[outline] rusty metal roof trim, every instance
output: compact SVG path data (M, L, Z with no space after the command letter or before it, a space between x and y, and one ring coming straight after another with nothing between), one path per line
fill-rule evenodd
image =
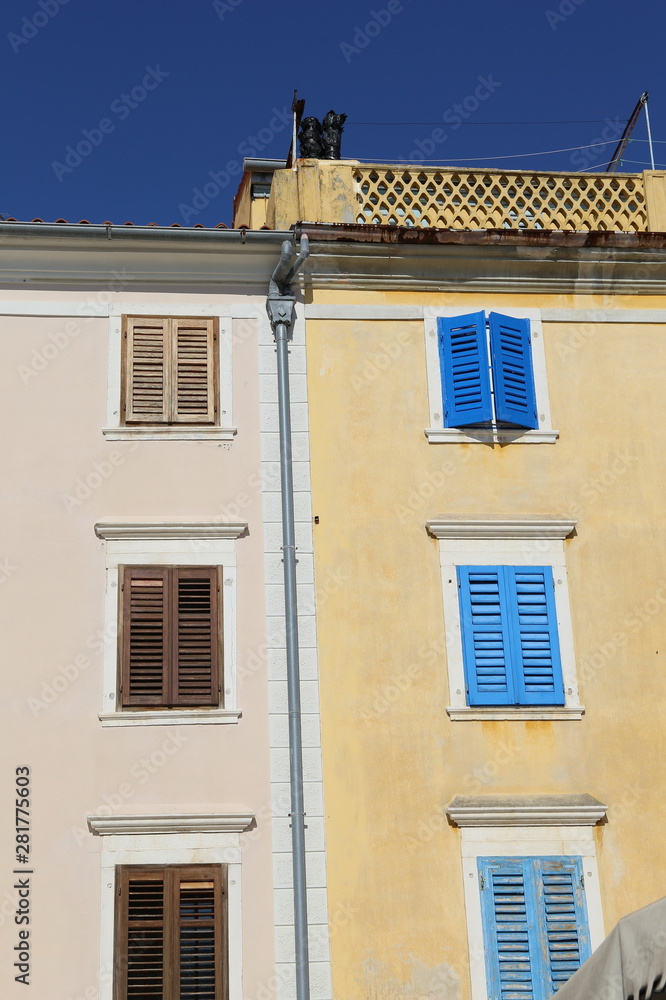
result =
M303 233L313 242L385 244L408 246L497 246L508 247L616 249L620 250L641 249L666 249L666 233L648 232L625 233L599 230L595 231L577 231L510 229L460 230L342 223L313 223L302 221L293 226L298 241Z

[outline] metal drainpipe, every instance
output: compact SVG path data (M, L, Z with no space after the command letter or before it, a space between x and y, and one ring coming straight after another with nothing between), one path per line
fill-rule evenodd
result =
M309 1000L309 961L305 850L305 817L303 797L300 684L296 582L296 565L288 349L288 342L295 315L295 299L289 284L309 255L308 236L302 236L299 255L291 268L292 246L290 241L283 241L280 259L271 279L267 301L267 312L276 341L277 353L278 396L283 541L287 674L290 764L291 814L294 900L296 1000Z

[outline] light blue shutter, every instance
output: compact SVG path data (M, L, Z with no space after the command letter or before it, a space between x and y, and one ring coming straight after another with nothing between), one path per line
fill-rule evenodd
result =
M438 317L438 337L443 396L444 427L460 427L492 421L492 402L490 388L489 362L487 349L485 327L485 313L479 312L451 318Z
M505 567L507 597L509 605L508 617L511 630L511 662L514 667L515 686L518 705L564 705L564 694L554 595L552 567L537 567Z
M567 981L591 953L587 916L583 886L582 860L578 858L544 858L538 860L536 886L538 911L543 915L539 925L539 944L547 997Z
M508 605L505 580L504 567L490 566L460 566L458 570L458 579L464 664L468 689L468 704L473 705L502 705L513 704L515 700L514 686L511 678L510 655L511 646L507 616Z
M517 319L492 312L489 316L495 410L496 420L530 429L538 427L538 422L530 337L530 324L528 319Z
M547 1000L590 955L589 929L583 888L581 859L573 857L494 858L478 858L478 867L489 1000Z
M534 897L530 884L529 859L478 858L478 867L485 951L488 1000L536 1000L534 986L538 971L538 941L535 924Z

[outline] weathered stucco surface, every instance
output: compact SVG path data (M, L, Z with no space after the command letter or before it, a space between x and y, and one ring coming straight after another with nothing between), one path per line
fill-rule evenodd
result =
M609 805L608 823L596 831L605 924L609 930L620 916L664 894L656 874L662 855L662 779L666 706L663 677L666 570L663 506L666 427L658 412L666 366L666 338L663 324L543 322L552 423L561 433L556 445L431 445L423 435L429 421L422 322L309 320L307 334L315 543L317 579L333 573L343 582L318 608L330 913L343 903L353 907L354 918L332 933L333 985L336 998L469 997L469 963L458 830L448 823L444 809L456 794L587 792ZM448 685L438 544L425 530L426 519L442 514L503 517L569 516L578 521L576 534L565 543L580 697L587 710L581 722L452 722L447 715ZM484 301L488 308L609 308L608 300L587 296L349 292L327 290L314 293L313 302L461 306ZM623 296L615 304L623 309L663 307L660 298Z

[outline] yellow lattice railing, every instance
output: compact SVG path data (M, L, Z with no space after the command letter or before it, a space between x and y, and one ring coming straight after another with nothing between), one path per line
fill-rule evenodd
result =
M648 227L643 178L642 174L580 174L478 171L394 166L356 166L353 170L355 192L358 203L357 223L462 229L515 228L558 230L600 230L630 232L646 231Z

